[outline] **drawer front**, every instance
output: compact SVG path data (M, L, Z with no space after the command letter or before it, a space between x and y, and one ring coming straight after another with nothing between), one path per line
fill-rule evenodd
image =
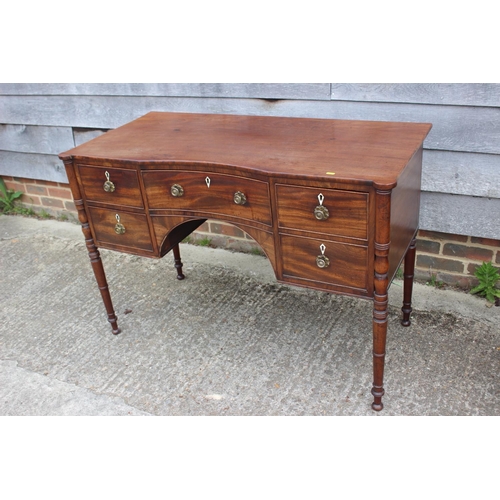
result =
M281 242L283 261L283 277L291 277L311 281L365 290L367 289L368 260L368 251L366 247L323 240L281 235ZM324 266L325 258L329 264L325 267L319 267L317 260L319 256L320 265Z
M121 246L149 251L152 251L151 239L147 220L145 215L124 212L118 209L112 210L90 207L88 210L91 218L96 238L98 243L108 243ZM115 229L117 224L121 224L125 230L122 234L118 234Z
M78 169L85 195L87 200L118 205L141 208L143 207L137 172L134 170L85 166L79 166ZM107 191L103 188L106 182L110 183Z
M295 229L317 233L328 234L366 240L368 236L368 193L284 185L276 184L279 227ZM315 214L315 209L317 211L319 219Z
M266 182L240 177L228 175L198 172L178 171L156 171L143 172L143 176L149 208L154 209L174 209L179 210L202 211L209 215L227 215L271 225L269 186ZM235 194L237 199L241 204L235 203ZM177 197L171 192L173 188Z

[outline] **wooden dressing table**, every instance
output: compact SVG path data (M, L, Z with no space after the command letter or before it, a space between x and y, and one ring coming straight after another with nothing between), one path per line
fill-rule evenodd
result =
M416 233L418 228L423 141L431 128L430 124L156 112L155 111L60 155L65 166L95 275L114 335L119 331L98 247L160 259L172 249L178 279L184 278L178 244L207 219L227 221L241 228L258 242L268 257L278 281L311 288L373 300L373 410L382 410L384 360L387 328L388 287L404 258L403 326L409 326L410 320Z

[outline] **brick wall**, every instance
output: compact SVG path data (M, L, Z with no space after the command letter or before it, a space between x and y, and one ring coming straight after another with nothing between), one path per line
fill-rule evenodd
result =
M248 253L254 253L264 255L264 253L259 245L250 236L240 229L231 224L219 221L208 220L191 235L189 241L198 244L206 244L210 246L236 251Z
M21 204L26 208L30 208L37 214L45 213L55 217L65 217L77 219L76 210L70 189L68 184L55 182L28 179L15 177L3 176L7 188L24 193L20 199Z
M417 241L417 256L415 274L417 279L427 281L432 278L436 281L466 289L478 283L473 272L484 261L490 261L495 265L500 265L500 241L491 239L426 231L420 230ZM8 188L24 192L20 202L26 207L32 208L36 214L44 213L77 221L76 211L68 184L12 177L3 177ZM228 223L209 220L190 236L189 241L196 244L203 244L231 250L252 253L263 253L258 244L242 230Z
M468 288L478 283L473 272L484 262L490 261L494 264L500 264L500 241L491 239L426 231L421 230L418 235L417 246L416 275L417 279L429 279L432 275L438 281L463 288Z

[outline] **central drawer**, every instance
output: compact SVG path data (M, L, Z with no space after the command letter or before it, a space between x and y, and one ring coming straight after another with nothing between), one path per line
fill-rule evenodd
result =
M169 209L198 212L203 212L210 216L225 215L255 221L266 224L271 226L271 215L269 191L269 184L263 181L230 175L209 173L197 171L165 170L152 170L142 172L149 209Z

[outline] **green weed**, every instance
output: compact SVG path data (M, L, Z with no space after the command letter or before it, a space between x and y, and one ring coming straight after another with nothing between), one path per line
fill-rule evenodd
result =
M496 298L500 298L500 290L494 287L499 280L500 276L498 270L489 262L483 262L483 264L476 269L475 274L479 281L479 285L473 288L470 292L472 294L477 294L486 298L490 302L494 303Z
M20 191L15 191L11 189L7 189L4 180L0 177L0 210L4 213L13 212L15 208L15 201L20 198L24 194Z
M196 245L205 247L210 246L211 242L211 239L207 237L205 237L195 241L195 243Z
M53 217L53 216L44 209L42 209L38 214L39 217L43 219L49 219Z
M442 281L438 281L437 278L438 277L434 274L432 274L429 279L426 283L429 287L430 286L438 288L442 288L444 287L444 283Z

